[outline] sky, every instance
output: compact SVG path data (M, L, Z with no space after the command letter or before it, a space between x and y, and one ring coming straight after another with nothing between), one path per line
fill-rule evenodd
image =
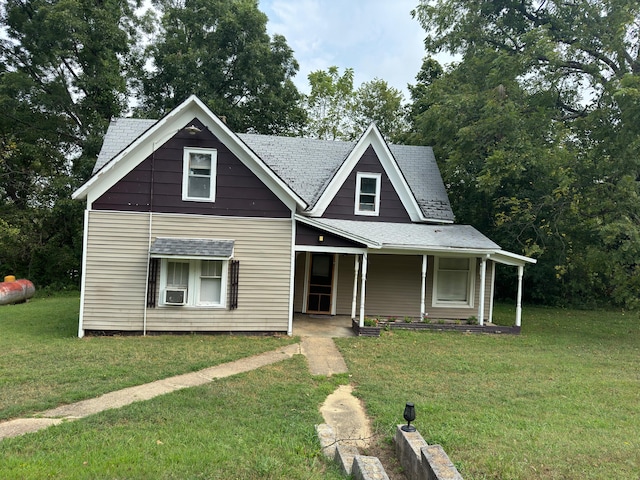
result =
M294 80L299 90L309 94L308 73L318 70L326 70L332 66L337 66L341 75L345 68L354 68L354 90L362 83L378 78L384 80L391 86L403 92L405 100L409 99L407 84L414 84L425 53L423 43L424 31L410 13L418 4L418 0L259 0L259 8L270 18L267 26L268 34L283 34L288 44L294 51L294 56L301 67Z

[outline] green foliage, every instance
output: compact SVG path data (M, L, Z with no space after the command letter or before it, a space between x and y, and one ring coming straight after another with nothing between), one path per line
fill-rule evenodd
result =
M377 78L372 81L363 83L355 91L353 85L354 70L348 67L340 76L338 67L332 66L327 69L311 72L308 77L311 91L305 100L308 118L305 134L314 138L333 140L357 140L371 123L375 123L382 134L387 140L393 141L406 131L406 126L402 92L390 86L383 80Z
M428 58L411 89L413 104L410 115L413 132L406 137L412 142L434 145L458 221L473 224L506 249L536 257L540 262L527 272L526 296L545 303L606 303L637 307L640 192L640 162L636 151L640 145L640 62L637 24L640 20L640 5L626 0L573 3L551 1L542 3L442 0L435 2L422 1L414 13L428 32L425 44L430 55L445 50L459 55L460 61L446 70Z
M156 0L153 5L160 11L160 27L145 53L153 62L153 69L142 80L141 103L138 114L146 116L162 116L194 93L216 114L224 117L232 130L240 132L250 131L267 134L289 134L299 131L305 121L304 112L299 106L300 96L292 80L299 67L284 37L275 34L271 39L266 31L267 16L260 11L256 0L197 0L186 2L177 2L169 0Z
M346 140L351 139L351 128L350 119L353 108L353 69L347 68L342 75L339 75L338 67L332 66L325 71L321 70L311 72L308 76L311 92L306 98L306 105L309 120L306 129L307 134L315 138L331 140Z
M130 51L136 36L133 9L137 4L123 0L110 0L98 3L87 0L29 1L7 0L0 21L6 33L0 41L0 212L4 222L0 230L0 271L28 277L38 285L77 286L80 266L82 225L82 206L69 200L72 191L88 178L109 119L122 113L127 105L127 84L134 60Z

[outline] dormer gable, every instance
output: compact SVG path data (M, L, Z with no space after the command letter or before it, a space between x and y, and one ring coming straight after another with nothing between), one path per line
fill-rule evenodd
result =
M328 184L316 204L305 213L311 217L336 216L337 205L332 204L338 196L351 196L350 204L348 208L341 199L342 210L350 208L354 219L375 220L386 207L385 203L394 204L395 216L394 221L426 222L430 220L424 216L419 205L389 147L375 124L371 124L363 134ZM392 188L384 191L385 182L389 183ZM370 167L377 162L378 167ZM354 192L349 194L344 192Z

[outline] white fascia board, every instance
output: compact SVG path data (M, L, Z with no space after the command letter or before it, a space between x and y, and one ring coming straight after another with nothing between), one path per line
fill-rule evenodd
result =
M363 254L369 250L365 247L361 248L351 247L343 247L321 246L299 245L295 245L295 252L309 252L326 253L349 254Z
M379 249L382 245L376 241L347 232L334 227L329 226L317 221L312 218L296 215L295 220L300 222L327 232L367 246L367 248Z
M108 163L87 182L72 194L73 199L87 199L89 209L91 204L128 173L183 128L189 122L197 118L224 144L293 211L298 207L303 209L307 207L306 203L264 164L262 160L252 151L200 100L196 96L192 95L184 102L160 120Z
M532 258L521 255L503 250L499 250L490 255L490 259L502 264L513 266L523 266L528 263L533 264L537 263L537 260Z
M495 252L495 250L463 248L449 247L434 247L423 245L401 245L383 244L380 253L409 253L414 254L418 253L436 255L445 255L453 257L459 256L464 257L474 256L475 257L486 257L490 258L490 255Z
M422 214L421 210L385 140L373 122L362 135L356 145L336 173L315 205L308 213L311 217L321 217L331 202L355 167L357 163L370 145L373 147L384 170L409 214L412 221L417 222L424 222L428 221Z

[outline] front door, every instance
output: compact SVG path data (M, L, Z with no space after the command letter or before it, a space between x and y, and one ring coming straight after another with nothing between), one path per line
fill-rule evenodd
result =
M311 253L311 263L309 275L309 286L307 312L312 313L331 314L331 307L333 280L334 258L333 254Z

